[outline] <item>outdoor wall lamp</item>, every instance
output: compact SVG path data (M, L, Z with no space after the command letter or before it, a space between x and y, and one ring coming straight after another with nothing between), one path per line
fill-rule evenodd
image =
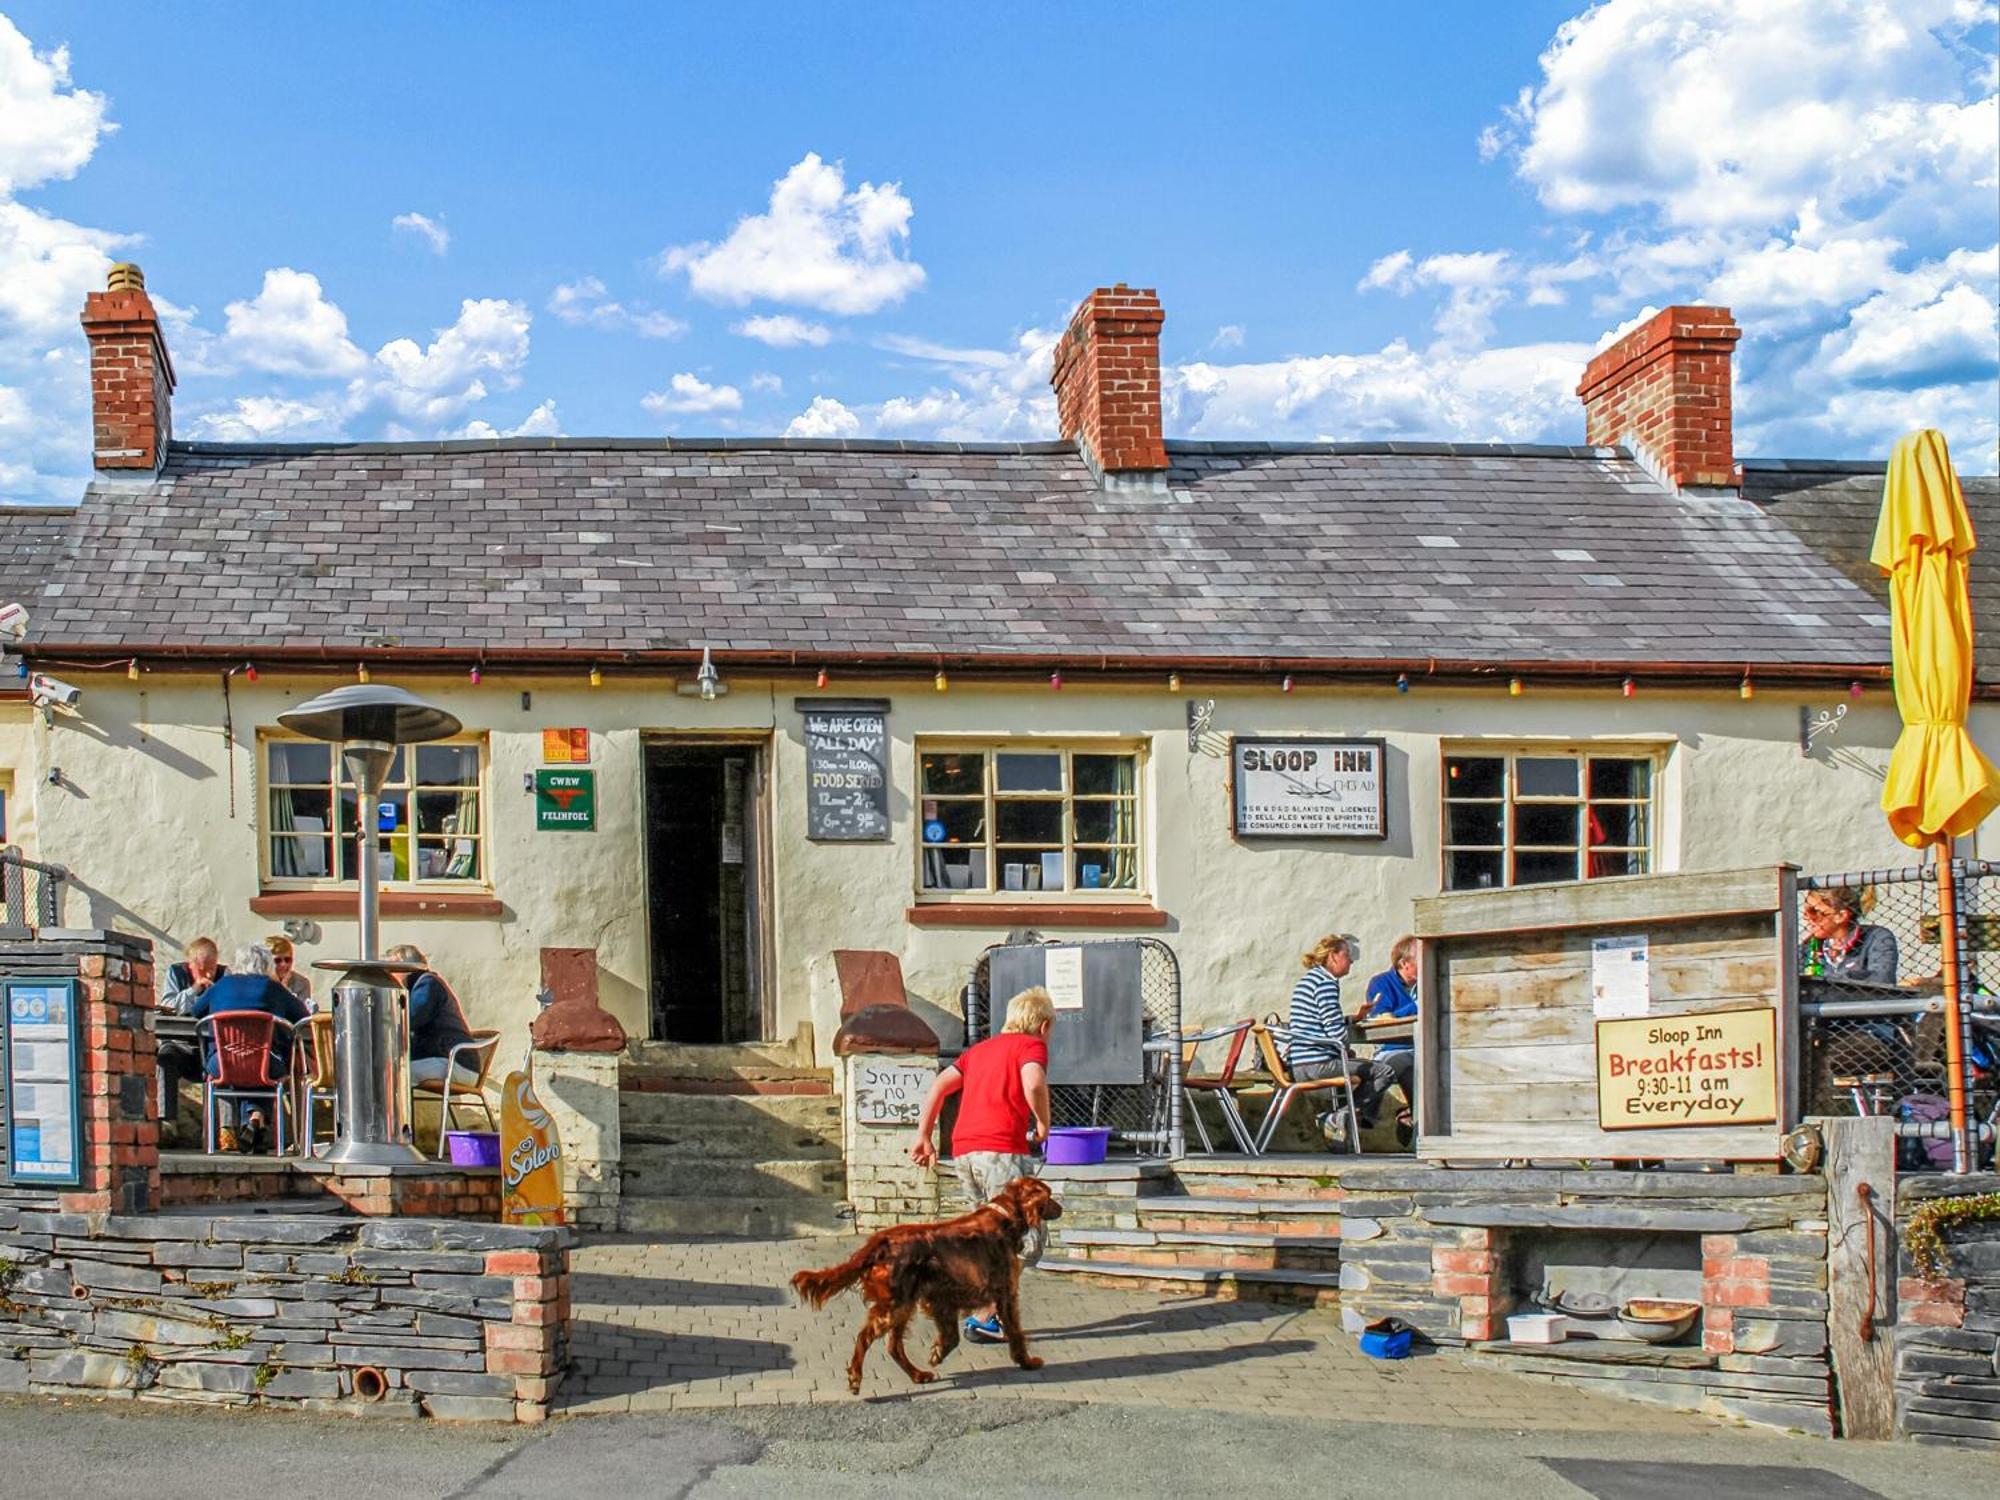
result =
M704 646L701 664L694 683L678 683L675 690L682 695L699 697L704 701L712 701L727 694L730 688L721 678L713 663L709 647Z

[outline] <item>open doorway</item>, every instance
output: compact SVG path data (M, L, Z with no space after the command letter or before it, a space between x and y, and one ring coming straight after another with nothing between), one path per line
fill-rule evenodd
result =
M646 862L650 952L652 1034L656 1039L685 1044L722 1044L761 1040L768 1036L764 978L764 895L761 878L764 750L759 744L685 744L661 741L645 744Z

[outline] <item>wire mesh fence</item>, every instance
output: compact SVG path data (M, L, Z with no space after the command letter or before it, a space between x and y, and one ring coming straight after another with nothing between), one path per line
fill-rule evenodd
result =
M1930 865L1800 879L1799 994L1801 1017L1801 1098L1805 1115L1893 1115L1901 1121L1899 1150L1906 1169L1948 1169L1954 1158L1947 1128L1950 1057L1943 978L1944 955L1936 870ZM1963 1047L1969 1110L1973 1121L2000 1125L2000 866L1981 861L1958 861L1956 886L1960 995L1969 1017ZM1992 1160L1991 1137L1977 1147L1980 1161Z
M1096 943L1063 943L1062 947L1100 948L1116 944L1137 949L1142 1065L1138 1081L1130 1084L1051 1084L1051 1123L1055 1126L1110 1127L1113 1140L1152 1154L1182 1155L1181 1032L1181 982L1177 957L1166 943L1153 939L1109 939ZM991 1035L1004 1024L1007 995L992 995L989 980L993 955L1007 948L1055 944L1010 942L990 946L981 954L963 997L967 1046Z
M41 863L27 858L16 848L0 848L0 926L12 928L46 928L62 926L63 898L69 873L64 867Z

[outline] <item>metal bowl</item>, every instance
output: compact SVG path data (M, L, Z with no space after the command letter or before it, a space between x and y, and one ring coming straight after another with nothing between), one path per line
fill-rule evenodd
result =
M1701 1304L1688 1302L1635 1299L1624 1303L1618 1314L1620 1325L1630 1337L1652 1344L1665 1344L1674 1342L1688 1333L1701 1313Z

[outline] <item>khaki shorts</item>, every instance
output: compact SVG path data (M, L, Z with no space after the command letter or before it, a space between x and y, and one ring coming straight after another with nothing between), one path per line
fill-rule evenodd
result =
M976 1208L994 1200L1007 1184L1018 1178L1037 1176L1041 1160L1033 1155L997 1152L972 1152L955 1157L955 1164L962 1187L972 1207ZM1025 1235L1020 1252L1021 1261L1031 1266L1038 1262L1045 1248L1046 1229L1038 1225Z

